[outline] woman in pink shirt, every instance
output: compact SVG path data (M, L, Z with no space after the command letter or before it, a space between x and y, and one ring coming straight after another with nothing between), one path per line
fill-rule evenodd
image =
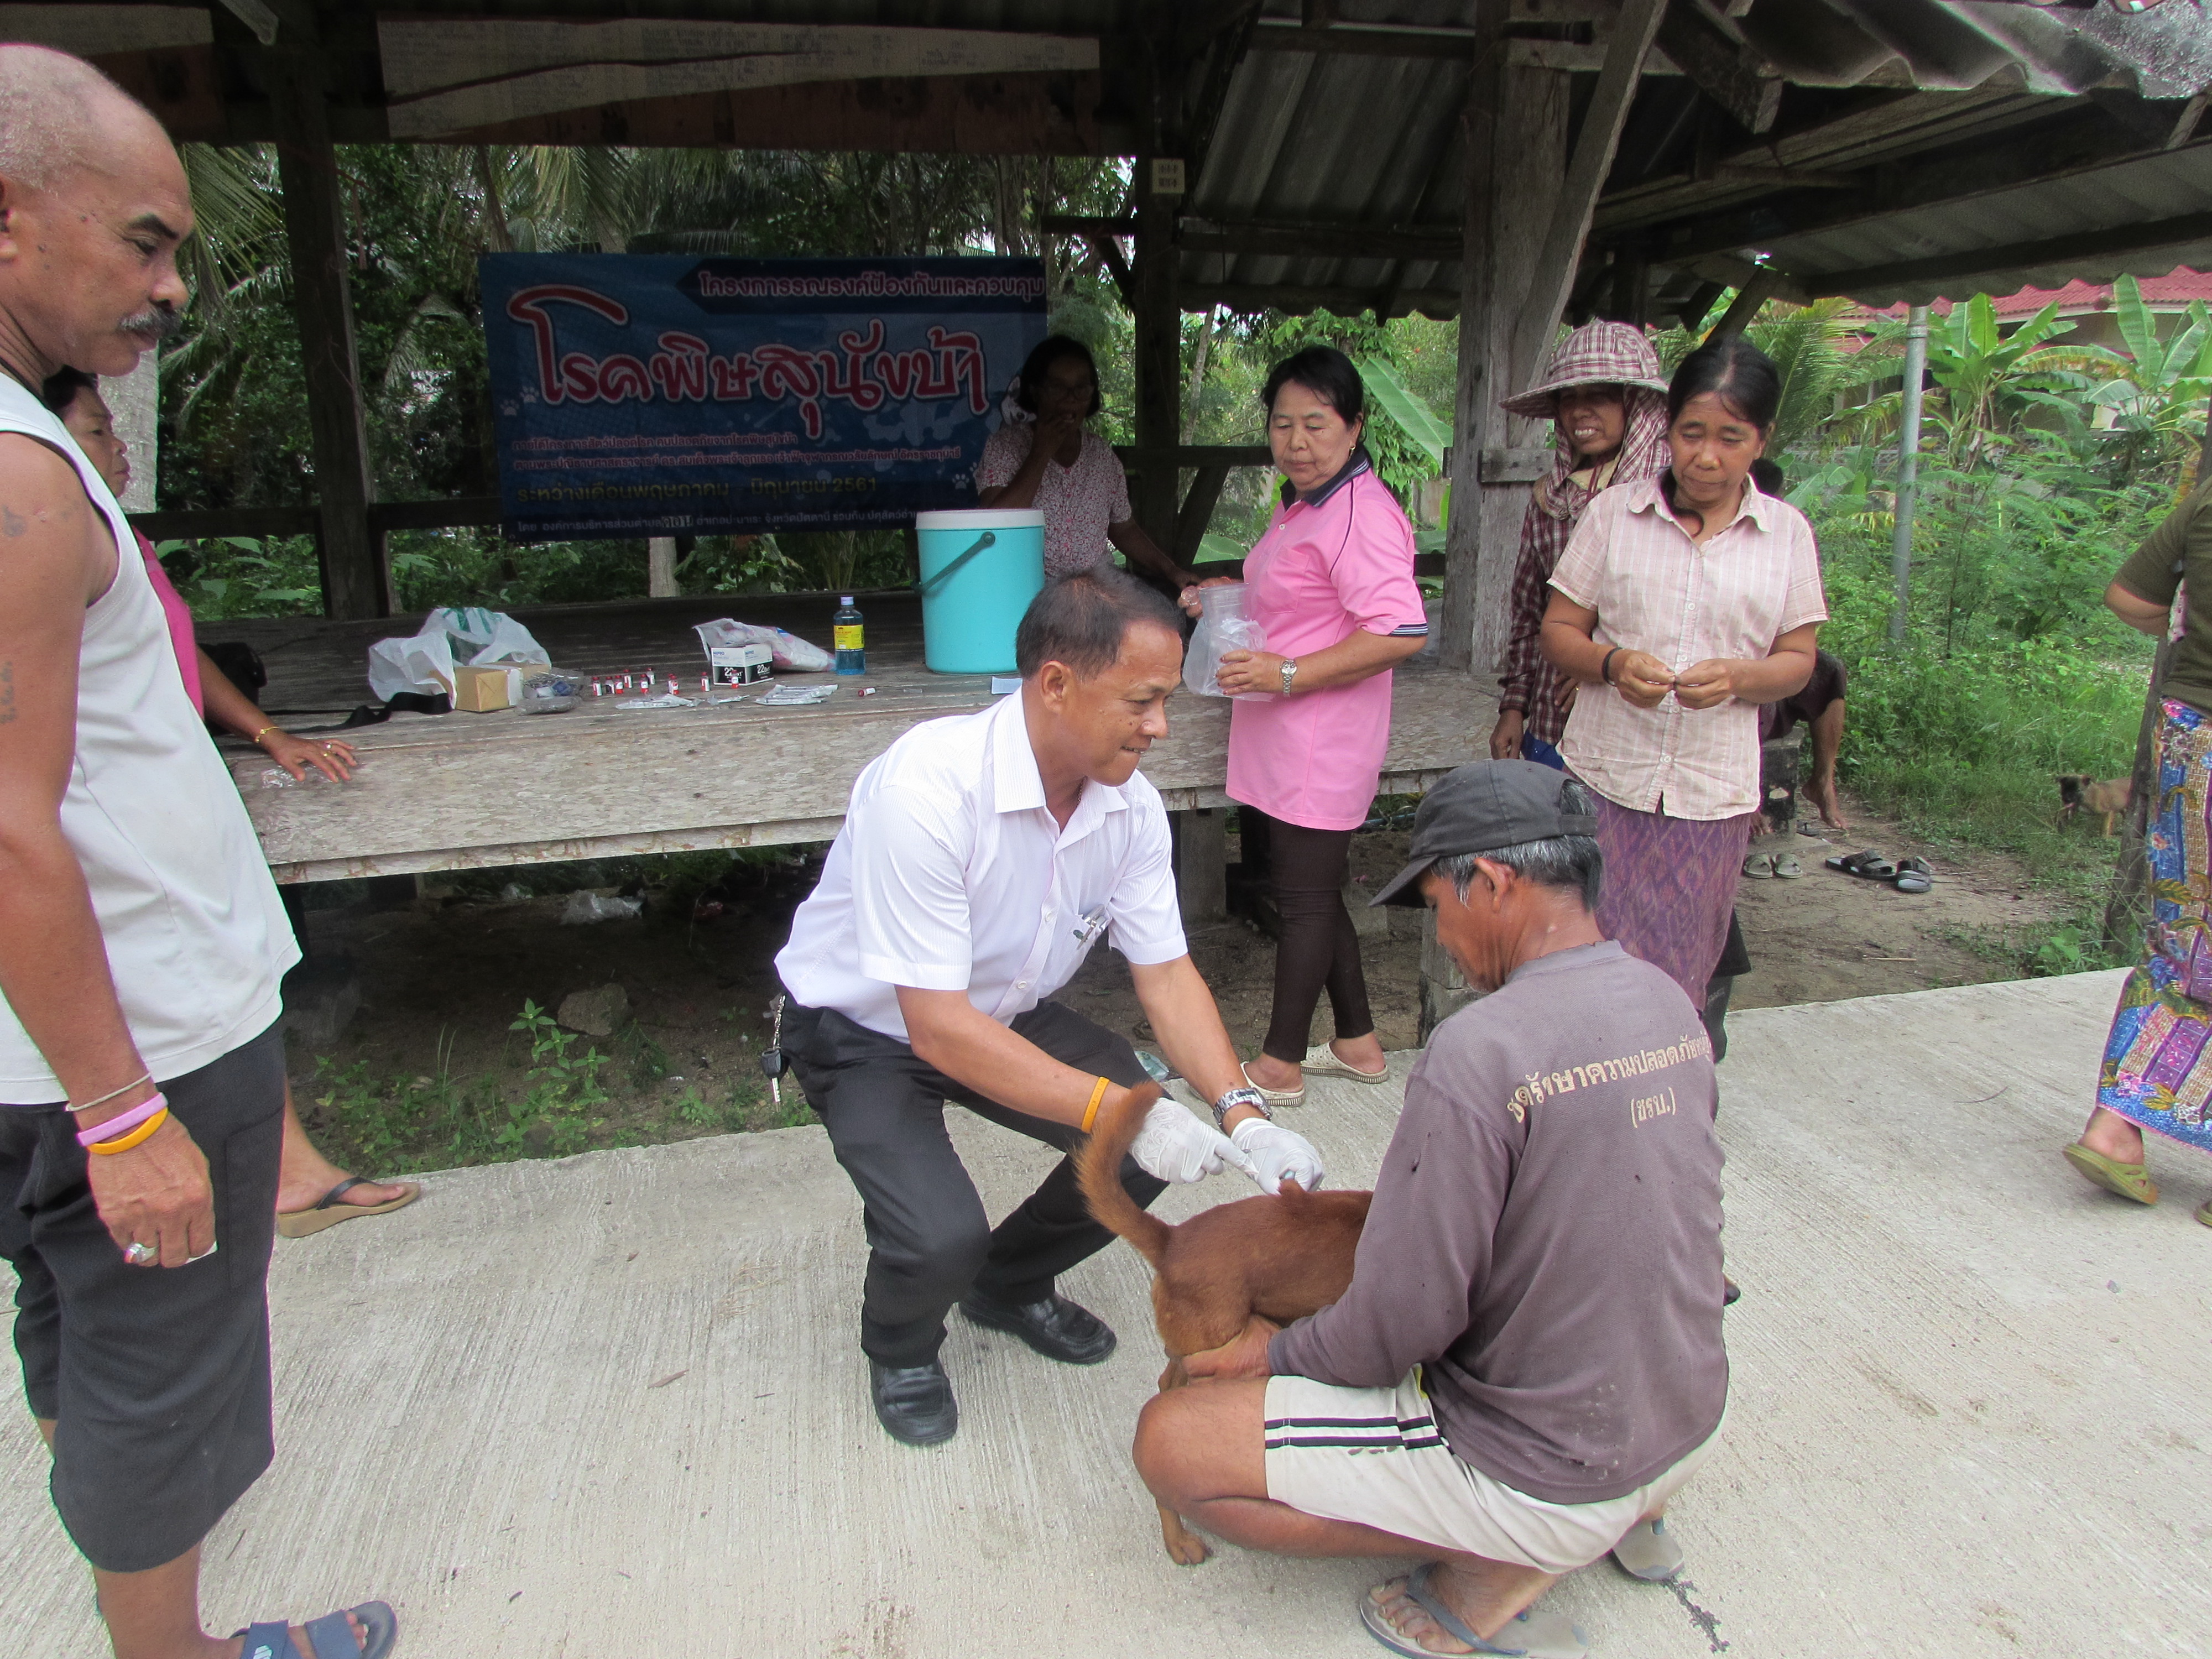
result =
M197 642L189 609L172 585L145 536L135 538L154 589L163 607L185 688L197 711L256 744L299 780L312 764L335 782L349 780L356 756L350 745L337 738L315 743L285 732L233 684ZM277 1209L278 1231L287 1237L303 1237L348 1218L387 1212L412 1202L421 1191L418 1182L377 1182L351 1176L326 1160L307 1136L295 1109L287 1080ZM126 446L114 433L112 418L92 375L65 368L46 381L40 394L118 499L131 479Z
M1393 665L1422 648L1428 624L1414 574L1413 528L1361 447L1364 387L1351 360L1330 347L1311 347L1274 366L1262 391L1274 464L1285 478L1280 507L1245 562L1246 614L1261 626L1267 649L1226 653L1217 677L1223 691L1241 697L1232 707L1226 793L1243 807L1241 840L1249 865L1256 845L1265 847L1280 918L1271 1024L1260 1054L1244 1070L1271 1105L1303 1103L1304 1072L1381 1083L1388 1069L1370 1017L1356 933L1343 902L1351 836L1371 807L1389 735ZM1335 1018L1334 1041L1308 1048L1312 1015L1325 988ZM1185 609L1197 614L1196 588L1184 591Z
M1746 842L1760 801L1759 708L1802 690L1814 668L1816 635L1826 612L1812 529L1794 507L1762 493L1749 475L1771 433L1782 389L1777 365L1739 334L1710 343L1683 360L1668 389L1668 471L1602 491L1589 506L1553 572L1540 642L1550 663L1580 684L1559 746L1568 769L1598 795L1598 837L1607 866L1597 918L1605 934L1673 976L1700 1012L1725 943Z

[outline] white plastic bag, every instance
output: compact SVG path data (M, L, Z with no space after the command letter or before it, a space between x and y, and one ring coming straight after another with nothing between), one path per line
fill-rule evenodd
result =
M587 890L573 893L559 919L561 926L588 925L605 921L637 918L645 906L641 898L610 897Z
M508 662L550 663L550 656L526 629L506 614L477 608L444 608L430 612L416 635L378 641L368 648L368 679L373 694L386 702L399 692L450 696L453 689L453 670L458 661L478 666Z
M769 647L776 666L799 672L825 672L835 665L832 653L779 628L745 624L725 618L695 625L705 650L756 643Z
M1260 623L1244 615L1245 588L1240 582L1200 588L1201 615L1185 652L1183 675L1185 686L1200 696L1228 696L1218 685L1218 672L1223 656L1234 650L1264 651L1266 636ZM1270 693L1245 693L1243 700L1268 700Z

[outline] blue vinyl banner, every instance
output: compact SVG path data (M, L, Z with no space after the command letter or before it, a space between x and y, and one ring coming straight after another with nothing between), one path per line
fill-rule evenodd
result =
M920 510L974 506L973 475L1009 384L1046 329L1042 263L1019 258L745 259L680 255L491 254L479 261L506 535L519 541L902 526Z

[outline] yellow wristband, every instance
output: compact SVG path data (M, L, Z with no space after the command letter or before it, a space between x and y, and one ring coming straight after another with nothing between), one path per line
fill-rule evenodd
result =
M1109 1085L1109 1079L1102 1074L1097 1079L1079 1127L1079 1132L1087 1135L1091 1132L1102 1102Z
M99 1155L112 1155L132 1149L149 1139L167 1121L168 1109L165 1107L125 1136L111 1141L92 1143L88 1151Z

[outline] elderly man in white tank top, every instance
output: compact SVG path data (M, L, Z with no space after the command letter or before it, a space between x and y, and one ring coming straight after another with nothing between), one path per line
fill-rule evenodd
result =
M116 500L37 393L60 367L121 375L174 328L187 296L174 258L193 218L183 167L153 117L89 66L56 52L0 46L0 1249L20 1279L15 1338L30 1405L54 1453L51 1489L65 1529L89 1562L117 1659L204 1659L209 1654L381 1659L395 1637L390 1608L373 1602L306 1625L255 1624L240 1644L217 1644L201 1630L197 1598L201 1539L269 1463L273 1443L265 1287L279 1162L283 1077L278 979L298 955L242 804L189 702L158 603Z

